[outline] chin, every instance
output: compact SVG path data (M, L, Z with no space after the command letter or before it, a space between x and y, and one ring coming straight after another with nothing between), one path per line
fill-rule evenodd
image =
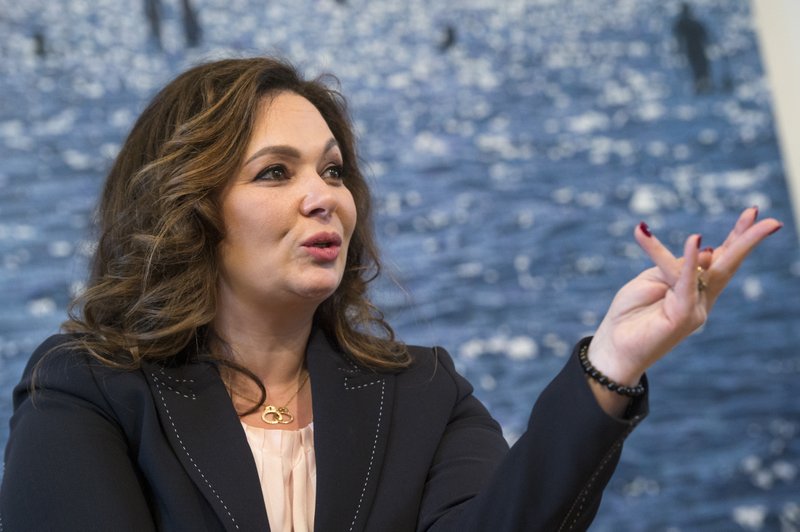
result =
M338 289L344 273L337 268L326 269L306 270L294 277L287 288L296 295L306 300L315 300L320 303L332 295Z
M320 303L335 293L339 285L338 281L334 283L321 283L313 285L307 285L296 291L304 298L317 301Z

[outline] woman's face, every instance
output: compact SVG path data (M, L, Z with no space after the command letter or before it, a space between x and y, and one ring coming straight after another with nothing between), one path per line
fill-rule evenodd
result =
M342 155L332 133L318 110L306 99L294 93L283 92L264 102L260 110L240 169L223 192L221 209L226 232L219 249L222 273L218 293L220 303L234 302L252 308L287 310L296 304L317 306L334 292L341 281L345 267L348 247L356 222L356 207L344 176Z

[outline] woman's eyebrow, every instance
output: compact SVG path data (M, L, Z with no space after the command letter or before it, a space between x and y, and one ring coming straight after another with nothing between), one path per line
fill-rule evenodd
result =
M273 146L268 146L260 149L253 154L245 163L245 166L259 157L270 154L276 154L286 156L292 158L300 158L300 152L296 149L290 146L282 145L277 145Z
M335 147L338 147L338 143L335 138L331 137L326 144L323 150L323 154L328 152Z
M255 152L244 164L246 165L259 157L270 154L277 154L292 158L299 159L301 156L300 152L294 147L286 145L276 145L262 148ZM323 149L323 153L326 153L335 147L338 147L338 142L333 137L328 140Z

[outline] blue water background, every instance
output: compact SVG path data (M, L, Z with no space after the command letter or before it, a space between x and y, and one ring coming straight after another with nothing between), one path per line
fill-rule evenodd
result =
M753 205L787 223L748 260L719 302L706 326L650 371L652 414L630 437L592 531L642 531L797 530L800 526L800 256L774 126L769 94L747 1L698 1L697 11L713 35L712 59L717 91L696 97L688 81L688 69L671 46L670 25L677 6L655 0L399 2L208 0L198 1L205 39L202 47L188 52L183 45L177 3L165 2L164 54L151 46L138 2L0 0L0 446L7 440L11 392L33 347L59 327L71 296L81 289L92 244L89 219L103 176L133 120L156 89L184 68L205 58L279 52L311 73L335 72L350 102L378 204L376 223L388 273L376 287L375 298L406 342L445 345L513 442L524 428L530 406L579 338L595 329L617 288L649 264L632 239L632 228L642 219L677 252L688 233L701 231L706 245L720 244L741 209ZM439 49L445 23L457 27L457 44L443 54ZM31 37L37 29L47 35L48 57L36 58Z

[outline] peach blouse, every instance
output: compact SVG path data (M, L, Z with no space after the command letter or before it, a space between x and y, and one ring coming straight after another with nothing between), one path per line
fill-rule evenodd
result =
M316 466L313 442L313 423L298 430L274 430L256 427L242 423L255 460L269 521L270 529L274 532L312 532L314 523L316 484Z

